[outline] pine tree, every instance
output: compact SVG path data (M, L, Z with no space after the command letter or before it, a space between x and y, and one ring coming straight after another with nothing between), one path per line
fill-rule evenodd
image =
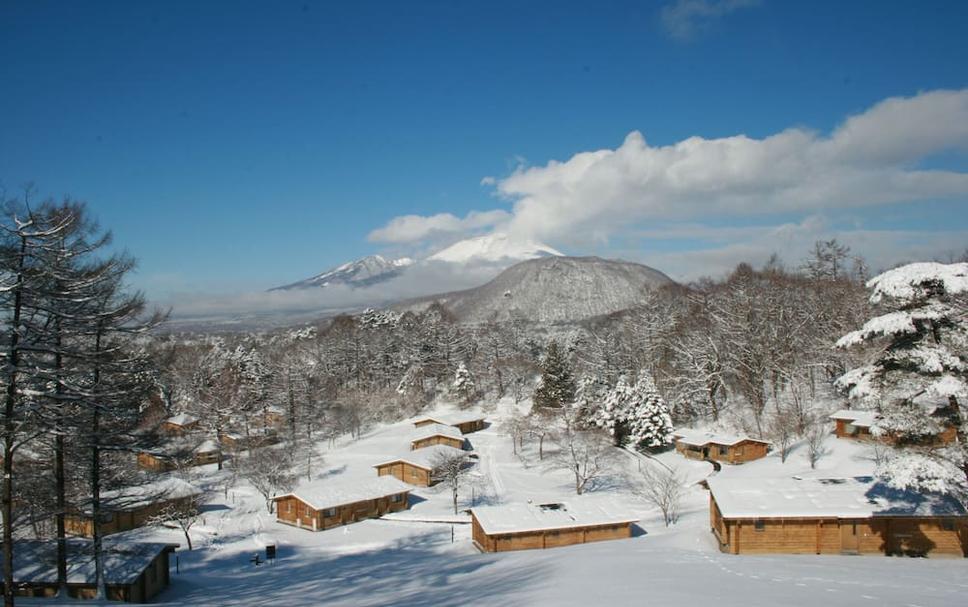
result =
M654 451L663 449L671 444L674 430L669 410L664 400L660 394L651 376L647 372L643 372L632 390L633 395L627 411L627 421L629 436L627 441L640 451Z
M461 362L455 372L455 378L452 387L454 393L461 403L467 404L473 399L476 389L475 383L471 374L464 362Z
M965 499L968 476L968 444L959 404L968 394L968 324L965 319L965 299L968 294L968 264L914 263L888 271L868 281L867 286L873 290L869 300L884 313L866 322L862 328L846 335L837 342L838 347L845 348L868 344L880 346L869 363L846 373L836 381L850 398L865 407L877 410L881 417L873 431L889 438L897 448L880 471L894 486L954 493ZM946 446L941 433L954 427L959 443Z
M602 404L592 415L592 422L598 427L603 429L611 436L616 446L626 445L629 433L629 426L628 422L629 414L635 394L633 387L628 384L626 377L622 374L614 387L609 391Z
M536 407L559 408L575 401L576 384L568 364L560 350L557 342L553 340L548 345L546 354L542 366L542 374L540 382L533 395L533 402Z

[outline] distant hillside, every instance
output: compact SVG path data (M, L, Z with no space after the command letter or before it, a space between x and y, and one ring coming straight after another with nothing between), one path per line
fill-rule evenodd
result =
M570 323L627 309L641 301L643 293L674 282L669 277L657 270L641 264L593 257L546 257L522 262L505 270L490 282L472 289L416 299L394 306L398 310L421 310L435 301L440 302L462 322L483 322L490 319L505 320L514 316L541 323Z

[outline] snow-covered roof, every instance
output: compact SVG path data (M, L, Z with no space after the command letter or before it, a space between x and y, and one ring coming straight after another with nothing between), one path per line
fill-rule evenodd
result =
M358 480L349 480L335 481L326 479L304 484L292 492L273 498L276 500L291 496L295 497L317 510L321 510L411 491L413 487L391 476L383 476L362 482Z
M487 535L608 525L636 522L640 519L611 500L602 498L574 497L565 502L544 504L532 503L522 503L475 507L470 511Z
M445 436L457 439L463 439L464 435L459 429L453 426L440 424L432 424L415 428L410 437L411 442L417 441L436 436Z
M484 421L486 417L482 414L466 413L452 413L454 414L431 415L418 418L413 423L417 424L430 421L443 425L458 425L473 422Z
M463 455L465 456L470 452L445 445L435 445L421 449L408 451L398 456L394 456L373 466L376 467L398 462L405 462L427 470L432 470L434 461L438 457Z
M845 518L854 519L891 516L964 516L966 511L955 499L946 496L894 489L872 477L826 478L762 478L750 479L715 476L706 480L724 518Z
M183 480L173 477L168 477L158 481L107 491L101 492L101 505L105 510L120 511L133 510L158 502L185 498L200 494L201 490ZM90 503L85 506L85 512L90 513Z
M199 419L195 417L185 413L180 413L165 420L166 423L173 425L182 426L186 426L190 425L199 421Z
M217 443L212 439L206 439L200 444L194 448L193 453L208 453L218 451L219 447Z
M700 447L711 443L716 444L730 446L746 441L751 441L768 444L768 441L752 438L745 435L734 435L695 430L684 429L675 431L674 436L678 441L688 445L698 446Z
M104 570L107 584L133 584L141 574L161 552L177 549L178 544L127 542L108 537L104 539ZM15 558L14 581L22 583L57 584L56 541L23 540L15 542ZM93 584L95 580L95 571L91 541L71 539L67 541L68 550L67 569L69 584Z
M842 420L849 421L852 425L862 427L869 427L873 426L879 417L876 411L856 410L841 409L828 416L831 420Z

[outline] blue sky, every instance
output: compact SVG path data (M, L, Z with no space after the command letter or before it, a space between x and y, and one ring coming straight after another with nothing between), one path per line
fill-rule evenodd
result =
M918 100L920 94L968 87L968 2L812 2L683 0L663 2L522 2L250 3L129 2L55 3L0 1L0 181L11 194L31 180L41 194L86 199L99 219L141 263L133 283L160 300L178 293L254 291L304 278L332 265L376 251L418 253L467 234L452 231L417 241L372 238L371 233L401 215L464 217L470 211L505 210L512 226L572 254L594 253L640 259L682 277L719 271L746 255L754 261L779 242L792 262L801 253L786 235L858 237L857 249L886 264L895 242L923 241L902 255L939 254L968 241L967 197L962 190L968 137L956 132L888 165L948 170L951 186L897 200L856 188L838 190L831 203L776 208L761 196L739 211L727 204L680 213L613 206L633 221L587 219L546 229L538 212L520 213L517 205L553 209L543 178L571 179L547 170L550 160L566 161L584 151L619 148L633 130L645 137L645 155L695 136L711 141L741 134L758 141L792 128L824 139L847 120L892 97ZM962 116L960 97L911 109L911 123ZM596 203L597 190L586 187L572 208ZM538 170L528 182L519 166ZM885 147L912 137L906 130Z

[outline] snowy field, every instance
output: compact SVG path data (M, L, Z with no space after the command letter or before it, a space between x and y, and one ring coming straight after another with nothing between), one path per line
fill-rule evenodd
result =
M719 553L708 527L708 493L695 483L712 473L710 464L687 460L670 451L657 459L684 472L692 483L679 523L666 529L658 511L636 496L629 482L640 465L657 465L630 453L621 452L621 467L594 487L594 495L613 497L642 518L631 539L543 550L480 555L471 544L469 524L439 521L468 521L465 515L454 516L447 487L415 488L409 511L316 533L276 523L258 492L240 483L225 500L221 492L214 494L203 521L192 532L195 551L178 550L179 574L172 557L172 585L155 600L168 605L496 605L594 605L715 603L717 607L766 605L825 606L856 605L951 606L968 604L968 560L837 556L734 556ZM489 429L467 435L479 460L461 499L461 507L505 502L563 500L574 497L573 478L537 459L537 441L527 442L523 456L513 455L510 438L498 432L502 416L512 405L502 402L501 411L488 413ZM373 429L357 442L345 439L332 448L319 444L322 461L315 478L375 478L373 464L406 451L411 424L406 422ZM776 455L740 466L725 466L719 474L755 478L801 476L851 476L871 473L874 465L865 446L831 437L828 442L830 452L813 472L798 447L783 464ZM185 543L179 532L157 527L126 532L128 538ZM274 564L253 565L249 559L270 543L278 546L278 557ZM206 470L210 482L222 473Z

